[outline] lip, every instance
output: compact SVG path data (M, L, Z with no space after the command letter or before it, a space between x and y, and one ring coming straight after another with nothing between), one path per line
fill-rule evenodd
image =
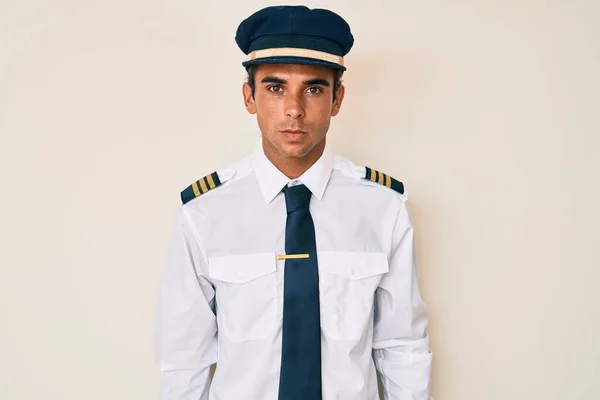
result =
M306 131L298 130L291 130L290 129L281 131L283 133L300 134L304 134L308 133Z

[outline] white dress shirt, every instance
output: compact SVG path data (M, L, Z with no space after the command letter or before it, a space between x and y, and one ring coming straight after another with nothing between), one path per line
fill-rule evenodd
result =
M290 180L273 165L259 148L255 153L229 168L217 171L222 185L182 205L176 217L161 287L157 317L156 354L162 377L162 399L170 400L277 400L281 360L284 277L284 260L277 260L275 256L284 254L286 213L285 199L281 189L287 184L305 184L312 193L310 211L314 221L318 256L321 326L323 400L378 400L377 371L381 374L384 400L429 400L431 358L426 330L427 312L419 293L413 250L413 231L406 206L406 196L365 178L365 168L326 151L320 159L297 180ZM211 383L208 369L215 362L217 366Z

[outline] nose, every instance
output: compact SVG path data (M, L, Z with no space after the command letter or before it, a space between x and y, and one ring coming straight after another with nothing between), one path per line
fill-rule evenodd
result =
M291 94L291 93L286 96L285 103L285 113L287 117L294 119L299 119L303 117L305 113L304 108L303 100L301 95Z

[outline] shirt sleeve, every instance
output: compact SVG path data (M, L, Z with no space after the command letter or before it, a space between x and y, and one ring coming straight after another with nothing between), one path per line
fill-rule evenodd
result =
M155 350L156 358L161 374L161 391L163 400L208 400L210 379L209 373L210 367L217 359L217 326L214 305L215 290L206 277L207 262L200 242L185 214L185 210L181 208L174 223L165 266L160 286L156 320L156 345Z
M389 271L382 279L375 295L375 311L373 357L382 382L384 400L428 400L430 396L430 379L432 356L429 348L428 337L426 330L428 319L426 307L420 296L417 279L417 270L414 256L413 231L405 202L398 215L393 235L393 246L390 259Z

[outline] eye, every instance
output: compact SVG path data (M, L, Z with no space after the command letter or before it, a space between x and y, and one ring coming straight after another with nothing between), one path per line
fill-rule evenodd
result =
M314 87L310 87L306 90L311 94L318 94L323 92L323 89L319 87L313 86Z
M282 87L278 85L268 86L268 90L275 93L280 93L282 91Z

